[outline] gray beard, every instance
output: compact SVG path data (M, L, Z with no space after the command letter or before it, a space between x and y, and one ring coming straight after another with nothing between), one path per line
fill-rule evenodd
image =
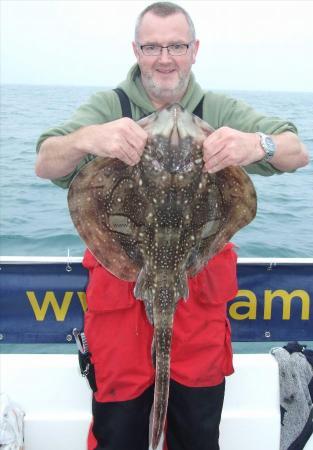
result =
M164 101L171 103L178 101L182 98L187 88L189 81L189 76L185 78L179 76L179 81L175 88L170 89L166 89L161 87L154 82L150 74L145 73L142 78L142 82L145 89L149 96L153 99Z

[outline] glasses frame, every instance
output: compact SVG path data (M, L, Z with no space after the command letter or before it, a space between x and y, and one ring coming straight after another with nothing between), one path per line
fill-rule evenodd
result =
M194 42L194 40L193 40L188 43L174 43L167 46L163 46L154 44L146 44L142 45L139 43L137 43L137 45L140 49L142 52L144 56L160 56L162 53L162 49L167 49L167 53L171 56L182 56L186 55L189 49ZM185 53L182 53L178 55L172 54L171 53L169 49L169 48L174 46L176 45L182 45L184 46L186 50ZM158 50L160 52L154 55L149 55L145 54L143 48L149 46L153 46L151 45L155 45L155 46Z

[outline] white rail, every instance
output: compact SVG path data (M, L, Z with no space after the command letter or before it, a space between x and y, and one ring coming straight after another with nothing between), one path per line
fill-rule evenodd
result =
M65 263L63 264L72 263L82 263L82 257L72 257L74 256L63 257L55 256L57 257L47 256L0 256L0 264L42 264ZM267 265L284 264L313 264L313 258L272 258L268 257L264 258L260 257L252 258L247 258L243 257L238 259L238 264L263 264Z

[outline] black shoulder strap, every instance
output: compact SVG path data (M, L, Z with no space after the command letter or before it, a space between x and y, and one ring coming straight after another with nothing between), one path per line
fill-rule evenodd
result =
M204 97L202 97L200 101L196 107L195 108L193 112L193 114L197 116L201 119L203 118L203 105Z
M117 94L119 98L121 106L123 118L124 117L132 118L132 115L130 102L129 98L125 92L120 88L117 88L113 89Z
M122 112L123 117L127 117L132 118L132 115L130 102L129 98L125 92L120 88L117 88L113 89L117 94L119 98L121 106ZM203 117L203 103L204 97L202 97L200 101L193 111L193 114L197 115L198 117L202 119Z

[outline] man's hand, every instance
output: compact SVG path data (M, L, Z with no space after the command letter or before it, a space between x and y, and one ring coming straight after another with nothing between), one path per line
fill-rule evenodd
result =
M138 124L131 119L127 118L122 118L111 122L99 125L88 126L81 130L82 144L85 142L87 152L95 155L104 157L117 158L129 165L134 165L138 163L145 147L148 135Z
M254 133L249 133L243 132L227 127L221 127L205 139L203 146L204 172L214 173L229 166L245 166L254 162L260 160L264 157L264 152L260 144L260 137Z
M72 172L86 154L91 154L104 157L117 158L129 165L134 165L138 163L145 147L148 135L138 124L131 119L127 118L123 118L103 124L86 126L81 128L76 131L64 136L50 137L43 142L37 157L35 170L38 177L53 179L59 178Z
M264 158L265 153L261 145L259 136L255 133L242 132L228 127L221 127L206 138L203 144L204 171L214 173L229 166L246 166L252 163L260 161ZM271 136L276 145L276 149L275 154L270 161L271 165L281 171L291 171L309 164L309 155L307 147L301 142L296 134L289 131Z

